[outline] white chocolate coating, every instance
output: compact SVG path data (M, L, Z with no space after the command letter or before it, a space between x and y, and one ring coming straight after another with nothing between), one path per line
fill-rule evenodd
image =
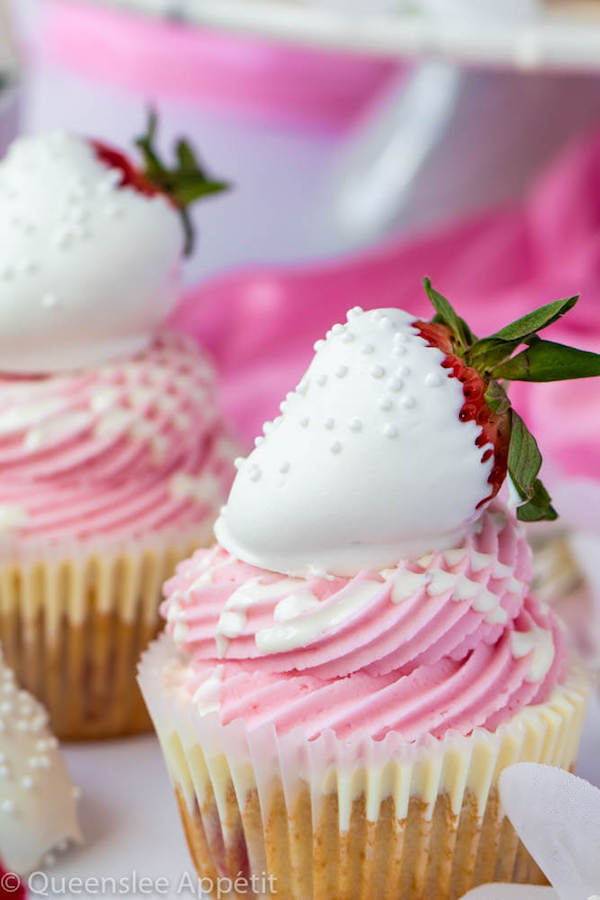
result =
M476 507L491 493L488 482L493 460L481 461L487 447L475 446L481 430L473 421L460 422L459 415L464 399L461 383L443 368L444 354L426 343L411 325L415 318L397 308L364 312L357 308L349 312L347 325L335 324L324 341L317 341L315 358L297 388L281 405L282 416L264 426L265 436L245 461L238 462L238 472L228 501L214 529L218 540L233 556L257 566L295 576L326 573L351 576L363 569L380 570L402 559L457 545L482 511Z
M133 355L146 347L175 304L183 236L177 213L163 196L147 197L131 188L119 188L120 172L104 165L86 139L59 133L21 138L13 144L0 167L0 372L38 374L96 365L111 359Z
M81 842L82 838L76 812L76 789L74 789L56 739L47 728L47 716L42 706L26 691L18 690L12 671L4 664L0 650L0 858L8 871L24 875L48 861L48 853L63 849L71 842Z

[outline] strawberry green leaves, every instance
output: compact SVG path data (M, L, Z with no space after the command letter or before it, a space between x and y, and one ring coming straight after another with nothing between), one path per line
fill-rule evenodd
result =
M445 325L451 330L461 349L466 350L473 342L475 338L466 322L458 316L447 299L440 294L432 287L430 279L426 277L423 282L425 291L436 312L435 321Z
M522 503L517 510L517 517L524 521L552 520L558 517L547 491L538 477L542 459L537 443L518 414L512 409L502 382L518 381L533 382L544 382L600 376L600 355L542 339L536 333L553 324L574 307L579 298L575 296L549 303L523 316L487 337L477 340L469 327L457 314L447 300L434 290L429 279L424 279L425 290L436 312L433 321L441 323L451 330L455 349L467 365L477 370L486 382L485 402L494 414L510 416L510 436L507 468ZM515 353L522 344L526 348Z
M536 441L519 415L511 408L511 434L508 461L508 471L517 492L523 503L516 509L519 520L526 521L553 520L557 518L556 510L552 507L550 496L537 476L541 468L542 458Z
M570 347L562 344L542 340L536 337L532 339L529 347L513 357L508 359L494 369L493 373L495 378L532 382L544 382L600 376L600 355Z
M155 143L158 120L155 110L150 110L146 133L135 140L144 160L144 174L148 181L170 198L181 215L186 239L184 253L189 256L194 246L194 233L188 208L200 198L227 190L229 186L226 182L212 178L200 164L189 143L181 139L176 144L177 165L173 168L166 166L159 157L155 148Z
M518 340L522 342L542 329L552 324L573 308L578 301L579 296L574 296L567 299L555 301L536 309L496 332L489 337L509 341Z
M567 299L552 302L525 315L486 338L476 341L471 348L470 361L478 370L499 378L511 378L506 374L499 374L498 366L510 358L515 350L522 344L537 338L537 331L547 327L557 321L577 303L578 297L574 296ZM525 371L525 365L515 367L514 372ZM518 379L517 375L511 380L538 380L533 378ZM508 371L512 370L509 362ZM539 380L555 380L552 378Z

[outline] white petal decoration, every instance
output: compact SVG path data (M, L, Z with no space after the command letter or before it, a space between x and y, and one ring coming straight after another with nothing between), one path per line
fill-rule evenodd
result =
M478 887L464 895L463 900L559 900L559 896L552 888L528 885L498 884L488 884Z
M591 896L600 894L600 791L587 782L557 768L522 762L503 771L500 780L500 794L504 809L525 845L553 886L560 900L588 900Z

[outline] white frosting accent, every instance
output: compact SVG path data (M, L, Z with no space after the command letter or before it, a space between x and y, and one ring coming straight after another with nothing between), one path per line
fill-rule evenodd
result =
M472 601L471 605L474 610L485 614L486 621L492 624L505 624L508 620L507 614L500 604L501 599L496 593L489 591L484 584L474 581L463 575L439 569L428 573L416 573L408 571L401 571L394 583L391 594L392 602L397 603L412 595L421 588L426 586L428 593L432 596L437 596L449 592L455 602L468 600ZM513 569L504 566L511 574ZM475 556L476 551L470 551L471 556ZM521 592L523 587L520 582Z
M555 654L555 647L552 632L534 624L528 632L512 632L511 637L511 647L513 655L517 660L533 652L530 668L527 677L528 681L538 683L544 679L553 662Z
M61 133L21 138L15 142L0 165L0 371L23 373L51 372L98 364L112 358L130 356L144 349L177 300L177 279L183 239L177 213L164 197L149 198L130 188L119 188L120 173L101 163L87 140Z
M259 630L255 636L255 642L258 649L265 654L284 652L302 647L313 642L332 628L343 622L350 616L367 606L381 589L381 582L366 581L358 584L351 584L338 594L335 603L311 611L308 615L300 615L286 622Z
M218 633L230 639L237 637L243 632L246 624L246 613L242 610L224 610L220 616L218 624Z
M172 476L169 485L169 490L173 499L180 500L190 499L201 504L206 503L215 507L221 502L221 485L217 478L208 473L204 473L201 477L192 476L188 474L179 472Z
M224 656L229 640L242 634L246 624L246 610L250 607L270 598L281 596L289 591L302 590L303 582L299 580L285 579L269 584L262 584L263 575L259 575L247 582L232 593L226 602L217 624L216 633L216 642L219 658Z
M64 401L61 397L51 398L35 403L21 403L4 410L0 415L0 437L5 437L32 427L40 427L42 423L63 410ZM0 291L0 316L2 306L1 295ZM3 338L0 334L0 342Z
M193 702L200 712L204 714L218 711L220 703L220 695L224 674L224 670L222 665L218 665L207 679L203 681L193 696Z
M434 596L453 590L457 582L456 575L442 570L438 570L433 573L428 589L428 592Z
M312 611L318 607L319 602L312 592L307 588L293 593L285 597L278 602L273 612L273 617L276 622L286 622L294 619L298 616L304 613Z
M12 504L0 504L0 537L16 533L27 523L28 517L27 511L23 506Z
M77 411L66 412L56 419L28 430L25 436L24 443L25 449L29 451L36 451L83 431L91 426L93 418L89 412L81 410Z
M395 579L391 594L392 602L397 603L413 595L416 591L421 589L427 583L427 576L423 573L416 573L409 571L402 571ZM395 570L389 570L393 574Z
M219 542L236 557L254 565L300 577L315 569L350 576L365 568L379 570L406 558L457 545L478 514L476 507L488 494L492 459L482 463L483 449L474 445L481 429L473 422L460 422L459 413L464 401L461 382L444 374L442 352L427 345L411 326L414 317L398 309L350 313L348 324L332 329L319 348L298 389L287 396L282 415L264 429L265 438L240 467L227 504L214 528ZM431 373L442 374L438 385L425 384ZM392 399L391 408L378 402L383 395ZM290 465L282 472L282 460ZM335 376L344 367L344 377Z
M48 731L46 713L40 704L28 693L17 688L12 671L4 664L0 651L0 690L2 697L0 708L0 856L6 869L24 875L48 861L51 851L62 849L72 842L80 842L82 838L77 819L74 790L56 740Z
M457 565L463 561L467 553L466 548L458 548L445 551L444 556L446 561L448 565L453 567Z
M483 588L472 603L472 608L479 612L486 613L486 620L493 624L504 624L509 620L506 612L500 605L500 598L495 594Z
M490 554L472 551L471 558L471 563L473 571L480 571L484 569L495 562L494 556Z

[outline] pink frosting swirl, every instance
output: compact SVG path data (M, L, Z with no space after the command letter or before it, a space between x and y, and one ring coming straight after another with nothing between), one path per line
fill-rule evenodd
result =
M233 446L226 433L215 402L214 374L193 340L173 333L158 337L148 350L132 359L58 375L36 377L0 376L0 549L8 554L35 542L100 536L136 538L170 526L178 528L211 522L230 485Z
M522 527L501 504L492 505L460 547L410 561L381 572L364 571L352 578L290 578L238 562L220 547L198 552L181 566L165 588L167 599L163 607L171 635L189 663L186 684L200 705L218 706L223 725L241 716L250 729L272 721L280 735L300 725L309 740L329 728L342 737L358 728L378 739L393 729L412 742L429 734L441 738L450 728L466 734L479 726L493 730L522 706L543 701L566 672L566 653L561 629L554 617L529 594L530 553Z

